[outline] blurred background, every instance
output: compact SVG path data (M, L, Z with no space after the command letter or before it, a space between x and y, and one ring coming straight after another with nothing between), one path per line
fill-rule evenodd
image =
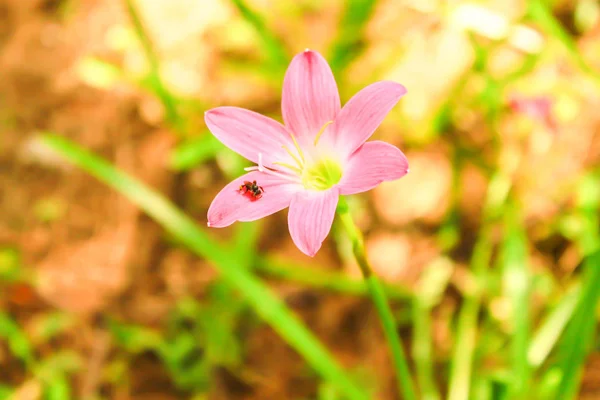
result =
M65 161L39 141L40 134L50 131L100 155L168 197L214 239L225 244L293 309L355 379L371 390L375 399L398 399L390 356L376 315L362 285L346 238L337 225L314 260L300 254L289 238L285 211L260 221L211 231L205 228L207 208L215 194L249 164L216 141L203 125L204 110L223 105L246 107L279 120L282 77L292 56L308 47L324 54L334 71L343 102L367 84L384 79L401 82L409 91L373 136L399 146L410 159L410 175L349 199L375 271L384 280L423 399L505 399L512 381L521 379L526 399L560 399L560 374L584 364L575 398L600 400L600 357L594 319L600 282L589 260L599 245L598 210L600 202L600 3L596 0L289 0L0 0L0 399L305 399L334 400L343 398L250 309L246 301L222 279L209 262L193 254L123 196ZM579 358L569 358L579 342L589 343Z

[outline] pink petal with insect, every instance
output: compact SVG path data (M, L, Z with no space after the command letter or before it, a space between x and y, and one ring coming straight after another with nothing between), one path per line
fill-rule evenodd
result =
M372 141L364 144L354 153L350 157L345 167L344 174L338 185L341 195L350 195L370 190L385 181L390 181L398 179L407 174L409 169L407 157L397 147L382 141Z
M208 127L215 137L228 147L254 163L259 163L259 152L263 156L262 164L271 168L274 161L290 162L290 157L282 146L294 147L294 145L290 135L282 124L272 119L252 111L241 108L225 106L212 109L206 112L205 121Z
M304 188L300 185L275 176L256 171L252 171L232 181L219 192L211 204L208 211L208 226L217 228L229 226L236 221L253 221L275 213L289 206L295 193ZM253 197L251 193L242 194L239 190L246 180L250 182L256 181L264 190L261 197L257 199Z
M339 191L337 187L334 187L325 191L303 191L296 194L291 203L288 218L288 223L292 239L296 245L302 252L311 257L315 255L330 231L333 221L339 197Z
M406 92L404 85L389 81L382 81L367 86L351 98L340 111L335 121L324 134L322 140L328 143L333 148L338 149L348 155L351 154L367 140L379 126L389 112Z
M333 121L340 108L340 99L336 83L331 69L324 58L318 52L307 50L295 56L289 66L284 79L282 97L282 113L285 124L302 142L313 141L320 129L329 121Z

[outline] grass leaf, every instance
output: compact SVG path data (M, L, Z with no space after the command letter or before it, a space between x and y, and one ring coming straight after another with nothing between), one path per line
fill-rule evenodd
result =
M568 400L576 398L586 356L591 347L596 327L595 313L600 295L600 251L587 257L583 266L584 272L582 289L575 313L563 335L560 342L557 355L557 362L554 367L561 371L561 379L555 395L555 400Z
M529 340L530 322L529 303L531 287L531 280L527 265L527 238L520 220L517 206L512 202L505 212L505 236L502 250L503 264L503 279L505 295L510 300L511 306L512 320L514 324L511 341L513 384L510 391L515 398L526 399L530 388L531 371L527 356Z

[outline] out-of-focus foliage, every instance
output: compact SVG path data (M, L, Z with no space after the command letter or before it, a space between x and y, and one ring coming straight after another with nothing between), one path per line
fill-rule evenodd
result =
M399 332L409 355L420 398L428 400L556 399L598 399L598 349L600 158L600 4L593 0L342 0L320 1L214 0L112 0L84 1L0 0L0 373L0 399L134 399L154 395L158 398L299 399L393 399L398 391L385 340L352 257L350 244L337 225L315 260L303 257L288 240L285 213L218 231L205 228L205 213L215 193L250 164L217 141L203 124L204 111L222 105L245 107L279 120L282 77L293 55L307 48L318 50L331 64L344 102L364 86L385 78L403 83L409 91L373 136L399 146L409 158L411 173L347 201L365 237L367 254L393 306ZM99 179L101 184L82 174L65 159Z

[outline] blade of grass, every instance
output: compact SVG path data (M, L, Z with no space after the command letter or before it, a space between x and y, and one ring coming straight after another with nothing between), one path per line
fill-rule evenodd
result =
M177 108L177 101L164 84L160 76L160 61L150 38L145 29L141 19L138 13L133 0L123 0L128 14L135 31L137 37L141 44L150 67L150 73L146 81L148 85L160 100L165 109L167 120L181 134L183 134L183 122L180 117Z
M514 324L511 341L513 379L511 389L511 397L518 399L527 399L531 376L531 371L527 357L529 339L530 323L529 318L530 278L527 266L527 239L521 223L516 205L512 202L506 209L504 221L505 235L502 252L503 262L502 278L506 297L510 300L512 317Z
M563 296L559 303L546 317L532 339L528 351L528 360L531 366L535 368L540 367L544 362L558 341L567 324L572 317L581 294L581 286L579 285L571 289L567 294Z
M600 251L586 257L584 264L582 291L573 318L567 327L561 339L557 356L558 361L556 366L563 374L555 395L555 400L568 400L576 398L580 382L587 352L590 350L596 329L596 310L600 296Z
M585 175L578 186L576 196L576 204L577 210L584 223L581 231L575 240L582 254L586 255L583 265L581 293L573 316L561 338L557 349L556 362L549 370L548 374L558 373L561 377L555 393L555 400L567 400L575 398L579 387L586 355L590 349L596 329L596 311L600 295L600 245L600 238L598 210L600 206L600 173L596 171Z
M271 29L269 29L263 18L249 7L244 0L230 0L233 4L248 23L253 26L256 32L259 36L268 59L269 63L275 70L274 72L278 75L283 75L289 61L289 57L285 48L282 42Z
M499 172L493 175L488 186L482 219L482 226L475 244L470 262L470 267L476 284L466 296L459 312L458 321L455 336L456 340L450 365L450 377L448 393L448 400L462 400L470 398L472 367L478 328L478 317L481 307L481 285L485 280L493 249L492 230L491 222L500 216L512 183L510 178Z
M0 337L5 339L12 354L24 362L26 366L31 367L35 361L32 347L28 338L26 335L14 319L8 314L4 312L0 312Z
M256 262L255 271L277 278L283 279L297 283L303 286L310 286L318 289L329 290L347 294L365 296L369 294L367 286L363 280L358 280L340 273L327 271L323 268L313 267L308 267L292 263L272 257L262 257ZM384 290L390 299L407 301L412 298L412 294L407 288L397 285L383 284Z
M588 64L579 51L575 42L573 39L561 24L554 16L546 1L542 0L529 0L528 16L537 23L549 34L562 43L572 59L578 67L592 78L598 83L600 83L600 72L593 70Z
M339 25L337 37L333 43L329 53L329 59L331 68L336 76L342 72L352 60L363 50L362 39L365 27L377 3L377 0L347 0L343 15Z
M453 265L448 259L440 258L427 266L417 286L415 293L412 310L413 332L412 354L415 361L416 377L420 387L423 400L440 400L440 395L435 383L432 350L432 323L431 314L433 307L439 303L453 271Z
M468 399L470 390L473 356L475 348L477 332L477 321L481 305L480 288L474 288L472 292L466 295L462 306L459 313L457 327L455 335L456 341L450 366L450 378L449 385L448 400L461 400ZM486 228L480 232L472 254L470 265L475 277L480 283L483 278L491 258L492 248L491 230Z
M189 218L162 196L123 172L118 170L103 159L61 137L46 133L41 139L45 144L68 160L119 192L143 210L196 254L212 262L223 278L243 294L256 313L265 321L304 358L321 375L332 382L350 399L367 399L366 395L346 374L320 342L268 287L261 282L246 269L239 267L235 259L231 257L229 249L212 239Z

